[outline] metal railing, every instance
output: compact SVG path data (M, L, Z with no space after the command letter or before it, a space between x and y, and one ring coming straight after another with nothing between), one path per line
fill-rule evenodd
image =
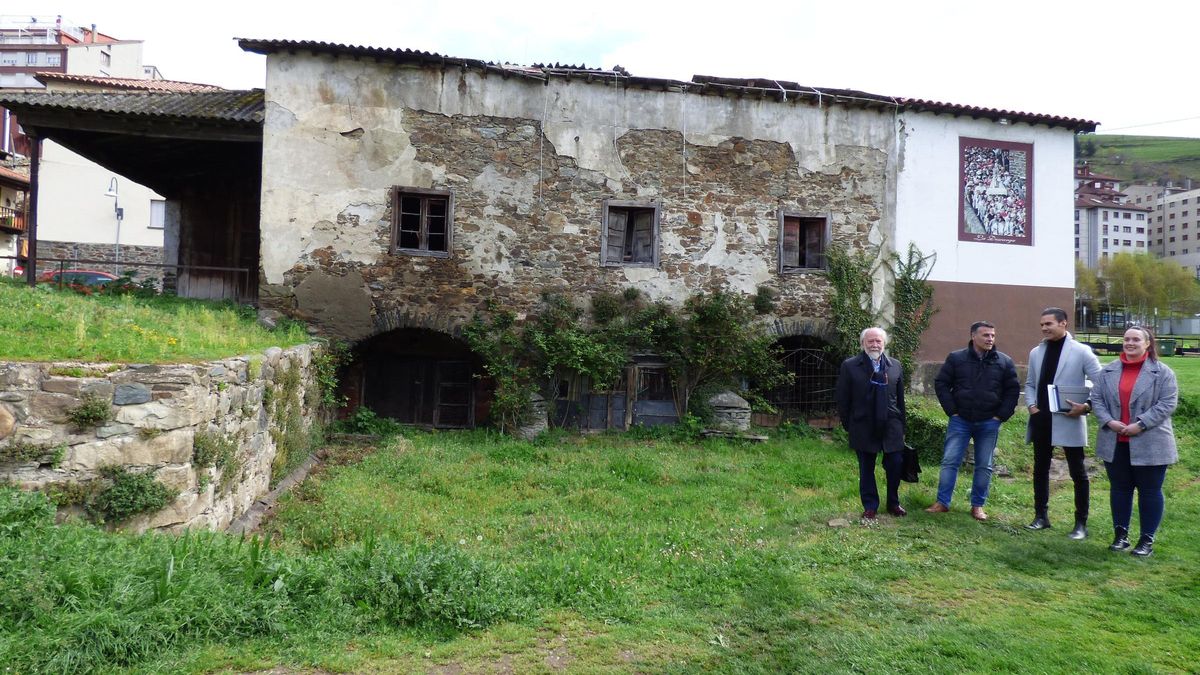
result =
M154 288L160 292L174 293L182 297L218 300L230 300L239 304L257 305L257 297L248 268L199 265L187 265L98 259L37 257L35 284L57 281L60 286L70 282L66 273L71 270L87 270L103 272L119 277L131 270L135 272L132 277L133 283L142 283L146 280L152 280ZM13 256L0 256L0 260L23 262L24 258ZM0 271L7 271L10 265L0 265Z
M22 232L26 232L26 220L23 211L8 207L0 206L0 228L5 228Z

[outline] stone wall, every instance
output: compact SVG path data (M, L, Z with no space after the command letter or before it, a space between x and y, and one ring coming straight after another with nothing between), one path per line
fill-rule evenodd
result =
M429 69L296 55L269 57L262 214L262 305L296 315L324 333L353 341L391 329L416 326L453 334L491 299L519 314L536 310L544 291L561 292L583 304L595 292L636 288L648 299L680 303L694 292L722 287L748 294L768 285L779 299L769 324L803 325L824 322L831 288L821 272L779 273L779 211L829 215L834 246L858 249L889 241L896 165L895 119L890 111L727 98L552 80L548 83ZM395 186L453 192L453 241L448 258L389 253L392 213L389 196ZM659 265L602 267L600 255L604 199L660 203Z
M38 274L59 269L62 265L66 269L89 269L118 274L136 269L135 281L152 279L161 284L165 268L154 266L141 267L138 263L148 263L158 265L164 263L163 248L159 246L122 245L120 255L122 264L77 263L61 263L57 261L38 261ZM101 260L110 261L114 259L115 251L113 244L104 244L39 240L38 240L38 258L52 258L64 260Z
M150 472L177 495L171 505L159 512L135 517L122 525L131 530L178 530L189 527L224 528L268 491L279 440L289 433L305 433L320 401L311 366L317 346L303 345L284 350L272 347L261 354L199 364L153 365L120 365L85 363L0 363L0 481L11 481L26 489L100 485L102 468L119 464L132 472ZM224 469L197 467L192 458L198 435L227 443L235 449ZM97 426L77 428L70 421L71 412L87 401L107 402L112 419ZM31 459L12 461L17 454Z

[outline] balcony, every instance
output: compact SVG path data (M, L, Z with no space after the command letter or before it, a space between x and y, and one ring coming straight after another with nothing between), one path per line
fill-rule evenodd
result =
M26 223L25 214L21 211L8 207L0 206L0 232L15 233L21 234L26 232Z

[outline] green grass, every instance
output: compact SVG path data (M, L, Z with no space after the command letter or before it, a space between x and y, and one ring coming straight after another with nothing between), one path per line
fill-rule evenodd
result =
M334 452L332 461L284 499L268 527L273 546L216 534L131 537L80 525L52 526L36 498L0 490L0 661L20 672L123 669L138 672L297 670L397 672L429 671L584 672L1190 672L1200 651L1200 542L1192 525L1200 520L1200 421L1176 417L1182 461L1167 473L1167 512L1153 559L1109 553L1107 483L1102 472L1093 481L1092 538L1078 543L1065 538L1072 502L1070 482L1055 484L1049 512L1056 529L1035 533L1022 529L1031 516L1030 450L1023 440L1025 416L1021 412L1003 428L996 460L1014 474L994 481L987 524L972 521L964 506L969 480L960 479L953 512L933 517L920 511L934 500L937 466L927 465L920 484L901 488L910 517L860 526L854 457L841 443L807 433L777 433L767 444L673 440L669 434L595 435L549 434L532 443L486 433L420 433ZM1200 359L1175 358L1186 399L1200 393Z
M260 351L271 346L287 347L305 342L309 337L299 324L289 323L280 330L270 331L257 325L253 310L228 304L166 297L140 298L132 296L84 296L46 284L31 288L12 280L0 281L0 360L27 361L75 360L100 362L157 363L209 360Z
M1089 162L1095 172L1113 176L1126 181L1152 182L1163 178L1172 180L1181 185L1186 178L1200 180L1200 139L1100 134L1084 134L1078 138L1078 146L1082 147L1090 140L1097 149L1093 157L1079 157Z

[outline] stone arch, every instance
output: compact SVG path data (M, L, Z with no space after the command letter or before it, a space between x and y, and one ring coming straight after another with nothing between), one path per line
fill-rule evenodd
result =
M777 320L768 330L776 337L775 344L782 351L780 356L786 368L795 376L794 383L770 391L766 397L778 411L781 419L804 420L829 416L835 409L834 389L840 364L833 349L835 337L828 321L808 319Z
M418 321L411 325L383 330L359 341L352 346L350 362L343 368L340 377L342 392L348 402L344 414L363 406L370 408L377 416L390 418L405 424L436 428L471 428L486 419L491 397L491 385L484 380L481 361L460 335L428 327L445 324Z

